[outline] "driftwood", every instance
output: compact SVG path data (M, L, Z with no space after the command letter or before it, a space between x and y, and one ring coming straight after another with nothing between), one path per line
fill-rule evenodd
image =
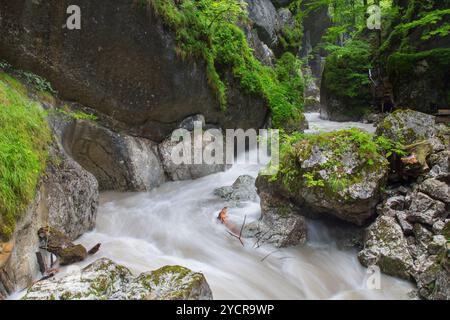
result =
M244 221L240 229L236 228L238 227L232 223L228 221L228 207L224 207L219 214L217 218L222 224L226 226L228 230L227 232L232 236L238 239L242 245L244 247L244 243L242 239L242 235L246 222L246 216L244 217Z

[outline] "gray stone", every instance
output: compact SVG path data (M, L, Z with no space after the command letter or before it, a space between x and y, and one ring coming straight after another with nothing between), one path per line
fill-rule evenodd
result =
M197 115L196 115L188 117L181 122L179 127L185 129L189 131L193 131L195 126L195 125L200 126L202 127L200 128L205 128L206 125L205 118L203 115L199 114Z
M423 298L430 300L450 300L450 259L444 253L439 256L434 256L429 259L426 264L421 267L419 272L415 277L420 296Z
M299 215L295 207L290 203L282 199L276 199L272 196L267 194L260 194L261 198L261 219L245 226L243 232L243 236L247 238L255 238L255 246L260 246L266 244L271 244L277 247L287 247L294 246L306 243L307 237L307 230L305 218Z
M447 183L434 179L427 179L419 186L419 190L432 198L436 200L438 200L447 204L450 204L450 187Z
M241 202L250 201L255 203L258 199L258 195L256 189L255 182L255 178L247 175L239 176L232 186L227 186L215 189L214 194L220 197L237 205Z
M66 148L78 163L93 174L98 180L100 190L133 191L147 191L159 186L166 181L164 171L160 161L157 146L156 144L147 139L134 137L112 131L91 121L81 120L77 120L66 132L64 138L64 143Z
M170 137L163 141L158 147L159 152L164 169L167 175L171 180L176 181L196 179L218 172L225 171L227 167L224 154L222 159L217 159L223 164L208 164L204 161L200 164L195 164L194 159L194 134L191 132L189 136L191 140L190 144L177 141L172 141L172 138ZM177 163L173 158L172 153L176 154L176 152L186 156L187 163ZM202 152L209 143L202 140ZM217 137L219 138L220 129L216 129ZM182 148L178 148L181 144ZM190 154L190 158L186 155Z
M447 241L447 239L442 235L435 235L432 240L429 244L428 246L428 250L430 254L435 255L444 250L445 252Z
M376 265L380 267L381 271L389 275L395 276L406 279L410 279L410 273L414 266L412 258L408 250L408 244L403 234L401 227L396 223L395 219L387 216L380 216L366 231L364 242L364 249L358 255L359 261L366 267Z
M411 110L399 110L387 116L379 125L377 129L377 135L383 135L395 141L399 141L407 145L412 144L417 141L430 139L431 138L435 138L438 132L438 128L436 125L434 116Z
M407 221L407 215L406 213L402 211L398 211L397 213L396 211L396 216L397 220L403 231L405 235L409 235L412 234L413 230L413 225Z
M428 161L431 168L430 172L426 175L429 177L441 180L449 180L450 176L450 150L445 150L445 151L430 155Z
M137 277L133 277L131 273L126 267L119 265L108 259L102 258L94 262L81 270L66 275L59 279L53 278L37 282L29 288L23 299L28 300L212 300L212 293L203 275L179 266L167 266L152 272L144 273Z
M417 222L433 226L437 219L441 218L445 214L446 210L445 204L439 201L433 199L425 194L418 192L412 196L411 204L408 210L408 221L413 222Z
M277 25L277 12L274 6L270 0L245 0L248 5L249 18L254 22L255 26L258 31L258 35L263 42L270 46L274 45L278 42L276 33Z

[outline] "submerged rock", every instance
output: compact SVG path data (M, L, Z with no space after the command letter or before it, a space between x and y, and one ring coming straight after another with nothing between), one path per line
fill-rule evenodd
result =
M307 228L305 218L298 214L297 208L292 204L281 198L276 198L265 192L260 192L261 202L261 216L260 220L252 223L245 226L243 236L256 239L256 246L260 246L266 244L272 244L278 247L285 247L294 246L305 243L307 239Z
M381 271L389 275L395 276L406 279L410 279L411 275L411 271L414 265L413 260L408 250L408 244L404 236L401 228L397 223L394 218L386 216L380 216L366 231L364 243L364 248L358 255L359 260L364 266L368 267L374 265L380 267Z
M236 205L238 205L242 202L248 201L255 202L257 201L258 197L255 184L256 179L248 175L244 175L237 178L237 179L232 186L227 186L215 189L214 194L222 198L227 201L231 202Z
M77 245L73 244L67 236L54 228L48 227L44 227L38 230L38 235L40 242L40 248L45 250L54 254L58 257L60 265L69 265L78 262L82 261L86 258L88 254L86 249L81 245Z
M106 258L102 258L94 262L83 269L67 275L59 279L55 278L39 281L29 288L23 299L28 300L164 300L212 300L212 294L204 276L200 273L196 273L183 267L177 266L167 266L152 272L144 273L134 278L129 269Z

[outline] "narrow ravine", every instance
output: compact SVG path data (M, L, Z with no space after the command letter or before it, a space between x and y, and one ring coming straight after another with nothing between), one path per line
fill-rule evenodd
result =
M168 183L148 193L106 193L102 195L96 230L81 237L78 241L88 248L101 241L102 247L100 252L83 263L62 271L58 277L79 266L86 265L103 255L130 268L133 272L138 273L158 268L164 265L182 265L205 274L215 299L407 299L407 293L413 289L412 284L382 275L381 290L369 290L366 285L368 273L359 263L355 251L338 249L333 240L330 227L318 222L310 222L308 246L277 250L269 245L255 250L253 240L246 240L244 248L236 239L229 236L223 226L216 222L217 213L227 204L212 193L215 188L232 184L239 175L246 174L257 177L259 166L235 165L228 171L192 181ZM374 128L370 125L330 122L319 119L318 114L307 114L312 132L334 130L356 125L372 132ZM230 217L239 224L246 214L248 221L257 219L260 214L259 203L247 203L244 207L229 209Z

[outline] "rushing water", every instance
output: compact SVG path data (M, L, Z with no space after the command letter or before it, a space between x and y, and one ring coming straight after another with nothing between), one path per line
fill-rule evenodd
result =
M217 214L227 204L212 194L215 188L232 184L238 176L245 174L256 176L260 167L250 165L235 165L230 170L193 181L171 182L148 193L102 193L96 229L84 235L78 242L89 248L99 242L103 244L98 254L83 262L83 266L102 256L107 257L130 268L136 274L166 265L181 265L204 273L216 299L405 299L412 286L406 282L382 275L381 290L369 290L366 285L368 274L357 260L355 251L338 249L330 234L333 230L317 221L309 224L309 245L279 250L269 246L255 249L252 240L245 240L245 247L227 233L224 227L217 223ZM247 215L247 221L256 220L260 214L259 203L247 203L243 207L229 209L230 218L239 224ZM353 124L341 124L320 120L317 114L307 114L313 132L339 129ZM374 129L369 125L356 124L370 131Z

